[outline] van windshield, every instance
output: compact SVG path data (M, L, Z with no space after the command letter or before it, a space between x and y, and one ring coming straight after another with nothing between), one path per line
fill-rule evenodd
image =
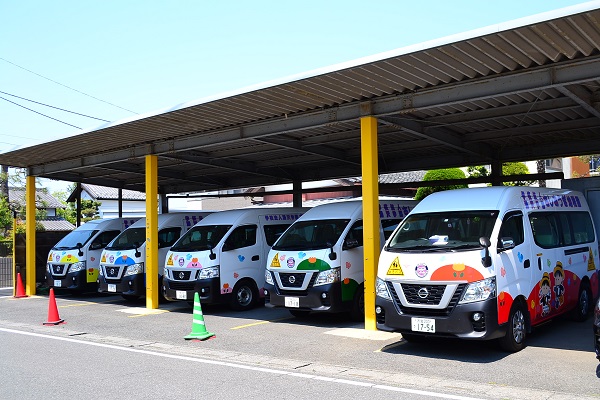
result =
M342 233L351 220L349 219L329 219L327 220L314 220L298 221L291 225L289 229L276 241L272 248L275 250L306 250L323 249L328 248L336 244Z
M200 226L195 226L186 233L171 247L171 251L201 251L208 250L216 245L230 229L233 225L204 225Z
M445 250L470 249L481 247L478 239L483 236L490 238L498 216L498 211L455 211L423 214L413 214L406 218L392 235L385 249L402 251Z
M119 250L136 249L145 243L146 237L146 227L141 227L139 228L129 228L125 230L114 239L106 248L106 250Z
M78 244L84 245L93 237L97 234L99 230L74 230L67 235L58 242L52 249L55 250L68 250L77 248Z

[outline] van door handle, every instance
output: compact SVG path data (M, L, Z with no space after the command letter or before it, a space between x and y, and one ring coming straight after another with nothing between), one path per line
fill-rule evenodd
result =
M530 266L530 260L528 259L527 258L524 262L524 268L529 268Z
M538 268L541 272L542 269L542 265L541 258L542 257L538 258Z
M260 259L259 255L255 255L250 259L253 261L258 261Z

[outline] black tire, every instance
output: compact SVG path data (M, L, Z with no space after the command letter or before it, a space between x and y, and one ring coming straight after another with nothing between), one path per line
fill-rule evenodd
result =
M131 295L121 294L122 298L129 302L134 302L138 301L141 297L142 296L135 295Z
M357 289L353 300L352 309L350 313L350 316L353 321L364 321L365 317L364 300L364 286L361 284Z
M230 302L230 306L233 310L240 311L245 311L254 308L258 301L258 290L256 285L253 281L249 280L240 280L235 286L232 292L232 296Z
M516 302L511 309L509 317L506 335L498 340L500 346L504 351L511 352L517 352L521 350L525 347L525 342L527 334L527 330L528 322L525 309L521 302Z
M292 309L288 309L291 315L297 318L307 318L310 313L310 311L306 310Z
M585 280L580 286L577 305L575 309L573 309L572 314L572 318L574 321L581 322L586 321L590 314L593 306L593 299L592 294L589 283Z

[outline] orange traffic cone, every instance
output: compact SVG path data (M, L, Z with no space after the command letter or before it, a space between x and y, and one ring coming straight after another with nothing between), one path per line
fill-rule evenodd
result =
M194 299L193 317L192 332L188 335L183 338L187 340L193 339L204 340L211 338L215 336L215 334L207 331L203 315L199 298L199 295L196 291Z
M15 298L19 298L28 297L24 289L22 281L21 275L22 274L18 273L17 274L16 291Z
M42 323L45 325L56 325L60 324L64 322L59 316L53 288L50 288L49 297L48 320L49 321Z

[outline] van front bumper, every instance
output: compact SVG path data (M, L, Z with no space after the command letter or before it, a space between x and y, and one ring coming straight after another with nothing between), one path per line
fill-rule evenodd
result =
M482 340L492 339L503 337L506 332L507 324L498 325L497 299L493 298L483 301L464 304L458 304L447 314L442 310L435 312L430 309L409 308L401 311L393 302L376 296L376 313L377 329L385 331L394 331L402 333L420 334L427 336L441 336ZM412 330L412 318L423 318L435 320L435 333L427 333ZM475 321L473 317L477 313L483 314L483 318Z
M335 283L322 285L310 288L304 291L282 290L274 285L266 283L264 287L265 293L265 306L270 307L284 307L290 309L295 309L309 311L340 312L347 311L351 309L352 302L341 302L342 292L340 281ZM289 304L297 301L298 307L292 307L286 306L286 297Z
M99 276L98 283L98 292L120 294L128 296L146 296L145 274L136 274L134 275L130 275L116 280L112 279L108 280L103 276Z
M50 287L72 290L76 291L95 290L97 286L96 282L87 282L87 271L86 269L74 272L69 272L65 275L59 276L46 272L45 278L46 284Z
M208 304L224 303L229 300L230 294L226 293L222 297L220 290L220 278L213 278L191 281L182 281L166 279L163 279L163 295L167 301L194 301L195 293L199 293L200 302Z

